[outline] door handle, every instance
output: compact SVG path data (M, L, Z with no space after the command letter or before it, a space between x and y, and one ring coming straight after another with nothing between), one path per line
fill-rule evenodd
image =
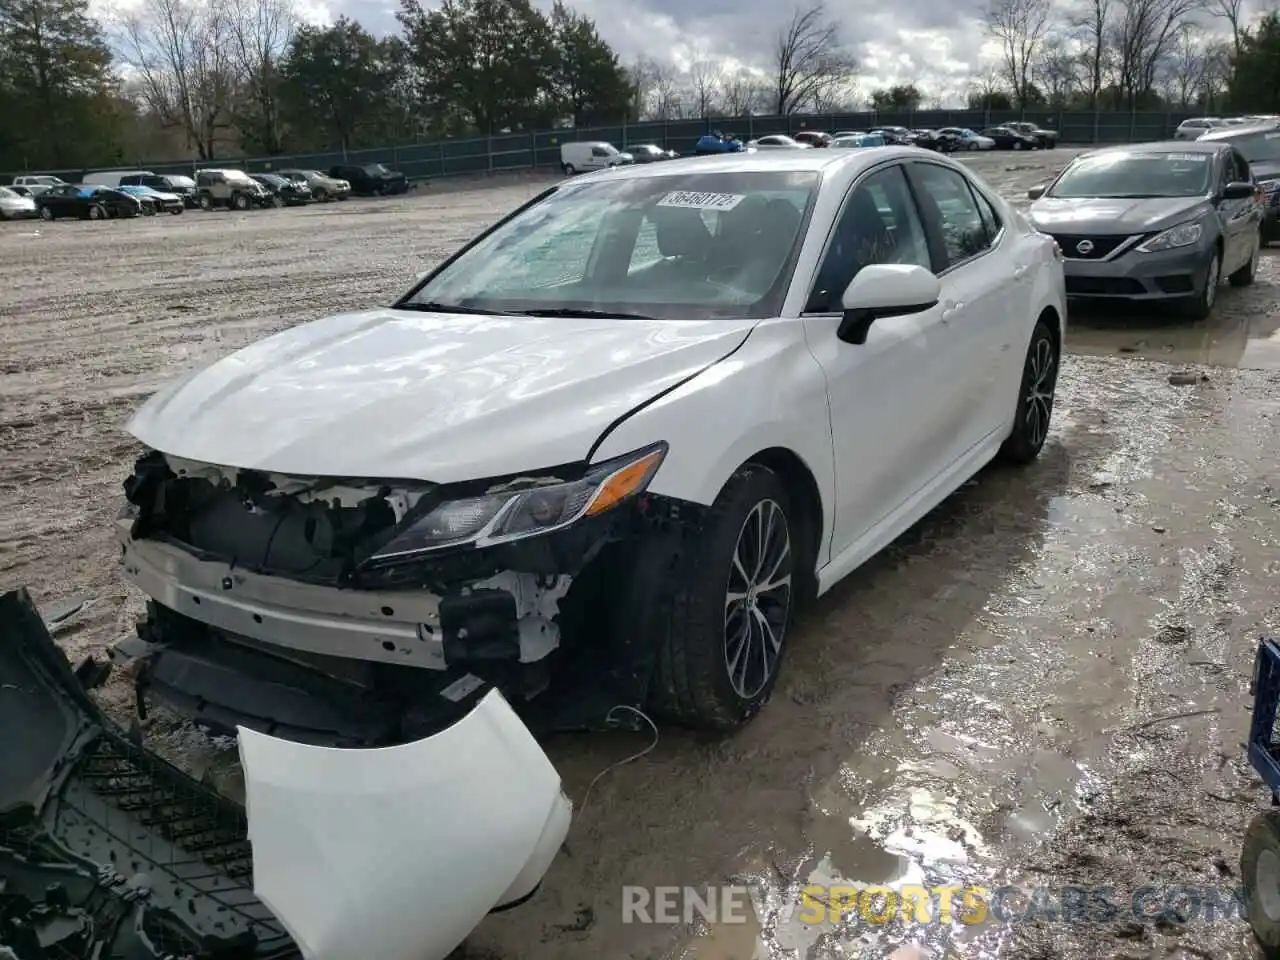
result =
M945 305L941 313L940 318L944 323L949 322L953 319L962 305L949 300Z

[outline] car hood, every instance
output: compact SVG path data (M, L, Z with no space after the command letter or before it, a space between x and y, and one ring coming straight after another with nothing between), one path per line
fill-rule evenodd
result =
M1130 199L1118 198L1091 198L1065 199L1043 197L1032 204L1029 210L1029 217L1038 230L1071 234L1130 235L1148 232L1180 222L1207 205L1207 200L1203 197Z
M501 476L582 461L605 429L636 407L721 360L744 342L755 320L677 321L469 316L385 309L334 316L291 328L234 353L158 392L137 411L126 429L144 445L171 455L215 465L293 475L451 482Z

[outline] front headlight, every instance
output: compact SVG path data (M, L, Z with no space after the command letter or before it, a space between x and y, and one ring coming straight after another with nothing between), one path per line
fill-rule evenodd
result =
M580 479L567 482L554 481L520 489L444 502L412 522L367 561L374 565L406 559L442 548L464 545L484 547L556 531L587 517L598 516L644 492L668 452L665 442L635 452L588 468Z
M1138 252L1156 252L1193 245L1201 239L1202 229L1199 223L1193 222L1187 222L1170 228L1160 233L1148 241L1138 246Z

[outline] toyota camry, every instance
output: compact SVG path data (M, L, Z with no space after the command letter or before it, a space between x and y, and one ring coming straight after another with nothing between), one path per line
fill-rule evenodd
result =
M1034 461L1049 431L1066 315L1060 250L963 164L913 147L870 151L784 150L639 165L577 177L536 196L427 273L390 306L327 317L278 333L195 372L146 401L127 428L147 449L129 480L117 527L124 574L152 599L137 638L121 642L116 658L139 660L139 685L213 727L271 729L318 742L397 743L434 709L466 709L494 687L520 709L575 677L584 703L644 705L672 721L721 730L744 724L770 697L797 613L908 528L991 460Z

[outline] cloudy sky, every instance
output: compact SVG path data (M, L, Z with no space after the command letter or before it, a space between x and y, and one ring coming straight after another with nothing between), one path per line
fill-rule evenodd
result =
M916 83L930 99L962 100L972 78L992 52L982 22L986 0L899 0L891 5L870 0L829 0L829 9L840 19L846 42L862 64L858 88L864 96L873 89L897 83ZM573 7L592 18L626 63L638 56L667 57L677 61L699 57L699 51L763 67L770 66L771 48L779 28L791 18L791 6L770 0L568 0ZM306 0L317 16L346 14L376 32L396 30L394 0ZM549 9L550 1L534 0Z

